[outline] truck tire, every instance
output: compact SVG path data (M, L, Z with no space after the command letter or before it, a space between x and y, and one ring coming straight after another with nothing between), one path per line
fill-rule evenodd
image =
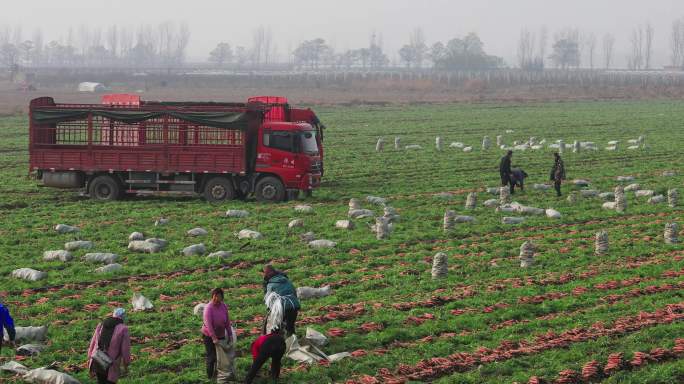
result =
M106 175L102 175L94 178L89 184L89 194L91 199L101 201L113 201L119 199L121 195L121 186L112 176Z
M257 184L255 193L257 201L264 202L280 202L285 200L286 194L286 190L282 182L278 178L269 176L261 179Z
M222 177L214 177L207 182L204 187L203 195L206 201L213 203L217 203L234 199L235 193L232 182L228 178Z

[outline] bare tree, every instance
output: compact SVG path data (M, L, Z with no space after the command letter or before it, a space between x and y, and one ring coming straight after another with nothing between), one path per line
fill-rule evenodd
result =
M9 26L2 26L4 27L0 27L0 46L10 43L11 39L11 30Z
M33 59L34 43L30 40L26 40L20 44L17 48L19 49L20 53L20 58L23 62L24 65L29 66L32 64Z
M548 30L546 26L543 26L540 31L538 49L538 61L542 68L544 67L545 63L547 44L548 46Z
M603 50L603 56L605 69L610 69L611 67L614 52L615 38L612 34L609 33L605 35L604 34L602 46Z
M630 39L631 50L628 56L628 68L632 70L639 70L643 68L644 64L644 52L645 32L642 26L638 26L634 28L631 34Z
M409 43L403 46L399 51L399 57L402 62L406 63L407 68L414 66L418 68L422 67L422 64L425 59L425 55L427 54L428 48L425 42L423 31L419 28L417 28L409 35Z
M582 44L584 48L590 69L594 69L594 62L596 47L596 35L593 33L588 33L583 36L582 40Z
M263 34L263 44L262 46L263 50L262 55L264 64L267 65L270 63L272 51L273 43L272 33L270 28L265 28Z
M44 58L44 45L43 34L42 30L38 28L34 31L32 39L34 44L33 61L34 59L33 65L39 66L43 64Z
M262 61L262 56L263 48L265 44L266 36L266 32L265 27L261 26L253 31L252 36L252 63L255 67L259 67Z
M652 54L653 46L654 30L653 26L649 23L647 23L644 28L645 29L644 54L644 69L650 69L651 65Z
M672 25L671 38L670 42L671 54L671 62L672 66L680 68L684 68L684 19L680 19L674 21Z
M118 57L119 41L119 35L117 25L113 25L108 28L107 34L107 47L111 57L113 61Z
M535 46L535 42L536 38L533 32L526 29L522 29L520 33L517 52L518 62L521 69L528 69L531 65L534 58Z
M428 48L426 42L425 36L422 28L415 28L411 34L410 39L410 45L412 46L415 53L415 63L418 68L422 68Z
M187 50L190 41L191 33L189 27L187 23L181 23L178 32L176 41L177 41L175 53L175 61L177 65L182 66L185 61Z
M15 46L19 46L24 40L23 35L23 30L21 25L16 25L12 33L12 42Z
M133 47L134 35L131 30L126 28L120 32L120 56L123 58L128 58ZM130 62L127 63L130 64Z

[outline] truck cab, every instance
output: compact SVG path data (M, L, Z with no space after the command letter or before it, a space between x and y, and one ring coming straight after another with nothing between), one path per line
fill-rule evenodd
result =
M286 182L285 189L292 190L309 191L319 186L321 177L321 160L318 142L316 137L317 133L309 123L302 123L267 122L262 127L262 133L258 139L257 153L255 165L255 171L259 173L268 173L279 174ZM263 193L274 193L273 189L259 192Z

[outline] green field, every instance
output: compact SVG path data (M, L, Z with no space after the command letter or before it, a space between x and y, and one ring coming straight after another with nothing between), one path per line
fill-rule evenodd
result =
M670 208L667 203L651 204L629 192L627 213L603 210L601 198L584 198L574 205L548 191L532 190L533 183L547 183L553 149L515 152L513 164L524 168L530 176L526 191L513 197L522 204L561 211L561 220L529 215L523 225L502 225L503 214L481 204L492 197L483 188L499 186L498 163L502 150L481 151L481 137L503 135L506 144L534 137L551 142L595 141L601 150L564 153L568 179L587 179L599 192L612 191L621 175L633 175L642 188L666 195L669 188L684 190L684 101L523 104L483 104L317 108L317 113L325 123L326 171L322 188L307 202L316 209L312 215L298 215L292 208L301 201L268 206L246 201L213 206L198 199L134 198L112 203L94 203L71 192L39 187L28 177L27 118L0 118L0 299L11 309L18 326L49 325L48 348L40 356L22 361L31 369L55 362L84 382L90 382L83 367L92 330L116 305L126 305L135 361L123 383L206 383L200 318L191 313L195 304L207 301L212 287L226 288L226 300L240 333L238 369L243 378L251 361L249 347L264 311L260 267L268 261L287 271L296 286L334 286L332 296L302 302L297 333L303 337L307 325L323 333L335 327L346 331L343 337L331 337L325 352L359 351L355 356L327 365L299 366L286 358L281 383L357 383L423 381L446 383L525 383L534 375L553 382L562 370L582 371L583 364L597 359L601 373L610 353L623 352L627 363L636 351L649 353L653 348L672 348L677 338L684 337L684 308L670 305L670 319L663 310L669 305L684 303L684 247L663 242L663 228L668 221L683 224L681 208ZM96 275L93 270L100 266L81 262L82 249L70 263L42 261L43 251L60 249L75 236L57 234L52 228L60 222L81 227L80 238L95 242L94 251L119 253L124 271L115 275ZM377 240L369 228L372 219L357 220L355 230L335 229L334 221L347 218L348 199L381 196L401 215L389 240ZM664 359L652 359L640 367L624 366L591 382L620 383L684 383L684 361L681 354ZM169 246L160 254L138 254L127 251L127 236L134 231L169 240ZM224 265L201 256L183 257L180 249L202 241L210 251L231 250L234 257ZM532 347L572 329L582 335L560 345L505 354L519 342ZM442 218L447 208L478 219L475 224L458 224L449 234L442 231ZM450 271L447 279L431 280L431 256L440 251L448 253ZM334 250L312 251L298 236L307 231L338 243ZM9 277L13 269L29 267L48 272L46 280L31 283ZM518 250L526 239L537 245L534 267L519 269ZM594 256L594 234L601 229L610 233L610 252L605 256ZM151 312L130 312L132 293L140 292L156 305ZM476 360L459 368L448 366L442 358L463 352ZM246 228L263 232L263 241L239 241L233 233ZM464 210L466 193L478 190L478 206L473 212ZM226 209L246 209L252 214L244 219L225 218ZM200 240L188 237L184 232L199 225L210 232ZM423 149L394 151L394 136L402 137L402 145L419 144ZM627 140L645 136L646 149L627 150ZM447 146L455 140L475 147L471 154ZM295 218L304 218L305 227L289 231L286 223ZM618 151L603 150L609 140L620 140ZM377 138L385 137L385 151L375 152ZM444 151L435 151L435 136L443 137ZM167 226L153 226L159 216L172 219ZM363 206L381 215L383 208L363 201ZM10 348L2 348L2 363L14 355ZM379 329L364 331L361 324L376 323ZM339 318L321 321L315 317L332 313ZM452 192L451 200L434 196L440 192ZM661 175L668 169L678 172L673 178ZM0 381L20 381L4 373ZM564 185L566 195L573 187Z

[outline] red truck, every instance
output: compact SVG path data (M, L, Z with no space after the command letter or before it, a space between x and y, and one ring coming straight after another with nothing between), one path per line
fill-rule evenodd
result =
M115 200L126 194L149 195L201 195L209 202L219 202L254 195L258 201L281 201L295 197L301 191L308 195L320 185L323 168L322 157L323 125L311 110L291 107L286 98L267 96L250 98L247 103L189 102L158 102L142 101L137 95L105 95L102 104L57 104L50 96L31 100L29 138L30 172L46 186L83 189L94 200Z

